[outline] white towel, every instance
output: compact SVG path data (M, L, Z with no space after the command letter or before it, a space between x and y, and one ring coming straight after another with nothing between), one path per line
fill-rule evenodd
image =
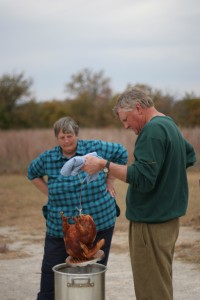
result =
M85 162L85 157L83 156L75 156L66 162L63 166L60 172L63 176L74 176L78 175L81 171L80 169L81 169ZM95 173L96 174L90 175L88 174L84 180L84 182L86 178L88 183L92 181L96 180L99 174L99 172ZM95 152L90 152L85 156L90 155L98 157L97 153Z

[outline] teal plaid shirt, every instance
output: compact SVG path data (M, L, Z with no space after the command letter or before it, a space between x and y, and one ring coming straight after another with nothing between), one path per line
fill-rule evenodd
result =
M87 173L81 172L76 176L65 176L61 175L60 170L68 159L62 155L62 151L59 145L54 148L44 152L31 162L28 168L28 178L32 180L39 177L47 176L48 180L48 197L46 223L47 230L47 234L56 237L62 237L62 222L60 213L62 210L67 218L68 216L70 222L72 222L72 216L78 216L81 200L82 212L84 214L90 214L93 218L97 228L97 231L103 230L114 226L116 219L116 201L106 189L106 176L103 171L99 172L98 179L89 183L85 180ZM128 156L127 150L120 144L116 143L106 142L99 140L78 140L77 149L75 156L81 156L96 151L98 156L115 163L122 164L126 164Z

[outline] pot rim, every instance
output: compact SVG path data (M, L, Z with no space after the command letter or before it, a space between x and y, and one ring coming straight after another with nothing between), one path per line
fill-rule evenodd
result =
M106 272L107 268L107 266L97 263L89 264L85 266L69 266L65 263L60 264L56 265L51 269L56 273L58 274L69 275L73 275L84 276L95 275L100 274ZM95 268L99 268L99 270L98 271L90 272L86 272L79 274L81 273L73 272L68 273L66 272L62 272L62 270L67 269L69 269L71 271L84 268L88 268L86 267L90 267L90 269Z

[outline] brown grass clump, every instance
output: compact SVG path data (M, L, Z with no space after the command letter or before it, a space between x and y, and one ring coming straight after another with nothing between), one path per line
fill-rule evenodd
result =
M1 245L0 243L0 254L5 253L7 253L9 251L8 248L8 247L6 243L2 243Z
M176 258L182 260L192 263L195 263L200 265L200 240L198 240L192 243L181 243L180 245L176 246Z
M3 259L8 260L12 259L21 258L29 257L32 256L27 253L28 252L23 252L23 250L11 250L7 249L6 252L0 252L0 260L5 260Z
M181 225L184 226L190 226L196 230L200 231L200 191L199 180L200 176L199 173L189 171L188 174L189 192L189 196L188 207L186 215L181 218Z
M16 239L16 237L15 236L11 236L11 237L4 234L5 235L0 235L0 260L4 260L10 259L21 258L30 257L31 255L24 251L23 250L23 238L20 239L22 240ZM19 249L10 249L13 247L11 247L16 240L19 241L20 241L21 246L17 248Z

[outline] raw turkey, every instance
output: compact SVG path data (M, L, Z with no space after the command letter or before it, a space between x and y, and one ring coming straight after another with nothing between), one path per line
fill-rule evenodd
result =
M96 237L96 226L93 219L90 215L81 214L77 217L72 217L75 223L73 224L69 224L67 216L66 218L61 211L62 221L62 226L63 230L64 240L66 251L71 258L80 259L92 259L105 243L104 239L99 240L94 246L94 241Z

